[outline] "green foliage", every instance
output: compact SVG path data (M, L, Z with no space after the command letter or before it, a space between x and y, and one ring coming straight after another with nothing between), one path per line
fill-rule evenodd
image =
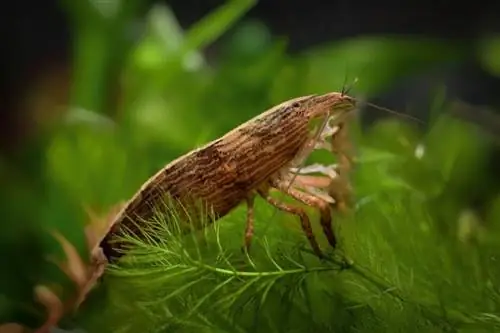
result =
M498 243L479 237L472 243L458 234L460 221L454 211L447 211L447 221L456 234L441 233L442 222L434 212L433 200L440 195L448 195L450 180L464 180L464 175L449 173L449 166L457 157L470 155L483 140L462 127L461 135L468 132L470 145L462 145L443 158L438 144L429 143L423 156L419 157L413 153L419 141L415 139L416 134L400 123L379 123L380 127L402 145L384 149L384 140L377 141L377 130L357 139L361 142L372 142L362 147L355 179L358 199L354 215L341 217L334 215L337 233L341 238L339 249L322 261L312 255L296 221L285 214L276 212L261 200L257 200L256 233L250 254L241 251L245 213L244 206L200 232L182 236L175 232L180 221L174 216L159 216L143 233L148 236L144 242L132 236L124 236L135 244L134 250L121 263L110 268L105 285L108 305L104 316L111 319L100 323L91 315L83 316L90 330L100 327L120 332L192 332L231 332L340 331L359 332L416 331L437 332L448 331L475 332L500 330L500 294L498 288L500 270L494 263L500 249ZM439 130L443 140L454 140L455 126ZM468 231L470 236L481 236L483 226ZM315 231L324 249L328 247L320 232ZM499 215L493 209L490 221L498 221ZM433 132L434 128L421 141L427 141ZM435 178L423 178L435 172ZM428 186L417 188L424 181ZM104 315L100 306L99 319ZM316 218L316 212L308 211ZM419 165L409 169L410 164Z
M467 196L491 185L483 172L491 142L475 127L452 118L444 112L449 106L442 91L432 106L433 122L426 130L402 119L382 121L367 129L354 126L359 159L352 178L357 195L353 216L333 216L340 242L338 251L329 250L329 259L321 261L311 254L296 220L257 199L255 241L248 256L241 252L246 207L241 207L203 231L182 238L175 233L176 216L158 217L156 238L140 242L124 262L108 271L101 287L94 292L74 319L69 317L66 326L82 326L93 332L290 332L440 332L445 331L476 332L500 331L499 249L500 229L500 194L497 188L487 188L497 195L484 216L478 217L467 205ZM274 39L260 22L240 20L255 2L248 0L232 0L186 30L180 28L168 7L154 6L147 15L146 33L135 46L124 37L128 25L140 10L139 1L107 1L108 9L99 8L104 2L63 2L75 24L75 76L71 106L62 124L13 159L1 159L3 229L1 234L0 319L36 326L43 320L43 309L33 301L33 286L38 283L57 283L71 291L70 281L45 257L63 255L60 247L46 231L57 228L85 255L83 203L101 210L130 197L149 176L173 159L218 136L284 99L301 95L339 90L355 76L360 78L355 91L368 96L391 86L398 78L448 62L460 61L470 52L459 45L444 45L442 41L363 37L321 46L294 56L286 53L286 39ZM121 74L122 98L118 108L109 108L107 79ZM201 51L221 36L224 40L216 66L208 64ZM495 68L495 43L490 43L482 58ZM327 242L315 224L321 246L328 250ZM309 211L315 222L316 212Z

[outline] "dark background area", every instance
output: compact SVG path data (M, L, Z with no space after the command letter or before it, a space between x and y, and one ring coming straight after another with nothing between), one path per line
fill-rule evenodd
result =
M500 3L496 1L467 2L445 1L342 1L294 1L275 0L259 2L248 14L245 19L258 19L268 26L275 36L286 36L289 52L297 52L319 44L364 35L414 35L411 37L434 37L460 44L465 51L470 50L470 54L464 61L421 72L417 75L405 78L377 96L372 96L372 102L400 111L409 105L428 106L432 97L428 94L436 85L445 83L448 94L471 104L500 106L500 79L491 75L483 69L477 60L474 47L479 36L500 31ZM57 102L67 101L70 82L69 70L72 42L70 22L59 1L28 1L5 4L1 12L3 53L2 68L2 82L0 89L2 104L1 138L4 149L11 150L19 139L29 132L30 124L23 118L20 103L25 97L24 93L35 83L48 78L48 82L53 85L51 100ZM183 27L188 27L215 8L225 2L210 0L176 0L168 2ZM495 131L499 129L475 114L468 114L468 119L490 126L489 130ZM145 1L136 17L141 17L155 1ZM364 112L364 118L368 123L378 117L381 113ZM218 44L216 43L207 50L213 59L217 59ZM424 107L414 115L426 121L428 115L422 113L428 110ZM496 156L491 168L495 171L497 162Z
M376 96L372 96L372 101L398 111L409 105L425 106L430 104L430 91L437 85L445 83L449 96L458 98L471 104L500 106L500 79L491 75L483 69L477 60L474 47L478 37L500 31L500 22L497 15L500 11L500 3L495 1L484 1L475 3L450 1L410 1L404 2L388 1L275 1L260 1L248 14L245 19L258 19L268 26L274 36L285 36L288 40L288 51L294 53L316 45L362 35L411 35L415 37L431 37L458 44L467 53L470 49L470 54L460 63L445 64L403 79ZM1 95L2 99L2 146L8 150L16 146L16 142L29 132L30 124L23 118L20 103L25 100L24 94L35 83L46 80L53 86L51 101L60 102L67 100L70 83L69 73L72 42L71 32L72 26L60 3L56 1L30 1L9 3L1 12L3 50ZM183 27L188 27L215 8L224 1L177 0L168 2ZM466 118L481 123L491 131L497 131L498 127L474 114L469 114ZM212 59L217 59L218 44L216 43L207 50ZM145 1L136 17L141 17L154 1ZM370 122L381 114L364 112L364 120ZM427 115L424 106L416 116L426 121ZM496 168L496 156L492 168Z
M294 53L319 44L364 35L411 35L415 37L432 37L455 43L470 54L459 63L445 64L403 79L376 96L371 96L373 102L400 111L409 105L420 106L417 117L427 120L426 107L430 102L432 88L443 83L447 86L447 95L475 105L500 106L500 79L491 75L483 69L477 60L475 47L479 37L500 31L500 3L496 1L467 2L447 1L333 1L283 1L259 1L244 19L258 19L268 26L274 36L285 36L288 40L288 51ZM70 83L69 73L72 42L71 32L72 26L60 3L56 1L27 1L5 4L1 12L3 50L2 55L2 83L0 89L2 100L2 147L10 152L22 136L29 132L30 124L21 116L23 108L19 105L25 98L25 93L35 83L45 80L53 87L50 91L52 104L67 100ZM224 1L176 0L168 2L183 27L188 27ZM500 127L469 111L467 118L482 124L490 131L497 132ZM145 1L136 17L142 17L154 1ZM379 117L380 113L364 112L364 119L368 123ZM212 59L217 59L218 43L206 50ZM496 156L491 168L496 169Z
M321 43L363 35L390 34L400 34L452 39L473 46L479 34L499 32L500 28L498 17L500 5L497 1L466 2L446 1L332 1L283 1L259 1L246 17L258 19L265 23L275 35L288 37L290 52L296 52ZM3 108L11 110L24 89L40 74L49 70L58 71L62 77L69 58L71 45L71 27L58 1L28 1L5 4L1 12L3 52L2 71L2 98L10 101ZM453 92L473 103L498 103L500 99L495 92L500 88L499 80L485 73L474 60L472 53L470 61L454 67L411 80L388 94L381 102L389 103L393 107L400 106L404 98L422 96L419 92L429 84L428 80L445 79ZM184 27L188 27L224 1L176 0L168 2ZM143 9L147 10L154 1L144 1ZM396 95L404 97L398 99Z

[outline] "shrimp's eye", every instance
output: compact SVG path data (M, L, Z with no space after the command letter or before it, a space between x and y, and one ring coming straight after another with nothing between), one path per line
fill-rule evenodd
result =
M299 108L300 107L300 103L298 102L294 102L292 105L293 108Z

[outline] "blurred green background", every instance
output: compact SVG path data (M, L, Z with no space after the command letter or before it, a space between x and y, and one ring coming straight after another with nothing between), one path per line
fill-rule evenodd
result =
M74 286L46 257L63 255L59 245L46 231L58 229L86 256L83 228L86 218L83 204L103 212L113 204L131 197L144 181L171 160L215 138L270 107L292 97L341 90L358 79L351 92L354 96L372 97L397 84L403 77L464 60L472 52L464 43L409 37L361 37L324 44L293 55L287 52L287 40L273 36L262 22L243 19L255 2L251 0L231 0L185 30L179 26L174 12L162 4L148 8L144 33L132 43L126 36L128 27L143 5L139 0L122 2L65 1L62 6L73 24L73 53L70 92L67 104L58 99L56 84L49 79L33 85L26 99L24 118L29 129L14 151L4 153L0 164L2 180L0 209L4 220L1 233L0 314L1 322L18 322L35 327L43 321L43 308L33 300L33 285L59 283L69 294ZM398 332L491 332L500 329L500 273L499 264L500 200L499 189L485 170L499 137L451 116L449 111L459 107L441 88L427 107L433 117L425 125L394 115L362 129L357 121L353 125L360 160L353 178L357 199L354 216L340 226L341 249L358 264L339 273L304 278L312 296L290 296L288 291L302 284L294 280L277 283L263 307L232 317L230 311L199 307L200 313L186 319L191 298L199 299L225 278L214 274L205 288L188 290L173 304L178 322L166 311L168 301L136 304L128 291L153 298L159 291L188 283L194 276L185 274L175 281L158 279L149 285L147 276L137 285L111 278L104 293L97 292L84 312L64 325L88 328L88 332L187 332L195 329L207 332L239 331ZM277 253L295 248L285 241L298 222L282 216L265 236L263 231L273 211L260 202L256 236L272 238L270 250ZM476 57L494 75L500 74L500 46L498 37L485 37L477 44ZM222 233L236 254L243 231L244 213L239 209L219 223ZM216 63L207 60L204 50L225 35ZM468 197L486 192L481 213L468 205ZM304 260L312 267L330 266L310 258ZM107 317L100 312L106 307L117 313ZM414 153L421 144L426 148L423 157ZM207 262L217 265L218 259L207 253ZM250 285L245 291L257 294L259 289ZM299 232L293 231L295 241L304 240ZM228 295L243 294L230 289ZM259 313L265 320L256 320ZM242 277L238 283L247 285Z

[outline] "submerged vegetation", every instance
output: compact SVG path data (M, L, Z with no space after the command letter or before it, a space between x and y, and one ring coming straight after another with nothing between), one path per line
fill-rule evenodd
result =
M351 124L356 150L356 166L351 175L356 196L350 214L332 214L340 247L332 251L320 231L315 234L328 257L322 261L313 255L295 217L277 211L260 199L256 199L255 236L250 253L241 252L246 213L244 205L201 231L182 236L176 232L180 219L174 215L159 217L143 226L145 238L126 237L135 247L118 264L109 266L101 283L76 313L63 321L60 327L79 327L94 332L500 332L500 191L485 172L496 140L476 127L450 115L456 104L440 92L431 108L434 116L426 126L398 116L363 127L358 119ZM57 285L61 295L69 295L75 286L47 257L63 257L61 247L48 231L56 229L86 258L84 206L103 212L116 203L130 198L146 179L171 160L216 137L271 106L291 97L342 89L348 71L360 78L352 94L369 96L390 87L399 78L447 61L459 61L463 55L459 49L442 46L442 42L380 38L361 38L325 45L294 56L286 53L286 41L273 39L259 22L240 22L224 40L216 67L209 64L200 52L233 26L254 3L248 0L233 0L183 32L169 9L158 5L149 11L145 35L134 45L123 46L123 31L138 2L129 0L113 19L100 17L101 30L89 29L99 14L88 1L67 9L76 21L75 65L77 70L71 103L63 121L29 151L28 158L0 163L4 177L2 216L13 216L5 226L1 244L3 269L0 293L1 322L18 322L35 327L44 321L44 308L33 300L33 289L36 284ZM91 69L112 67L119 63L123 81L119 104L106 108L105 88L94 83L103 81L103 72ZM490 192L480 210L470 204L469 195ZM329 157L312 155L311 162ZM318 213L308 210L314 222ZM492 61L500 57L484 56Z
M492 207L487 219L479 222L462 211L446 211L446 220L442 220L443 207L435 214L435 198L458 195L449 191L451 169L445 170L440 160L432 155L443 153L430 142L421 156L413 152L425 138L412 142L408 129L396 122L382 124L385 134L389 130L402 146L391 149L363 146L359 155L358 168L354 178L355 188L359 189L353 214L334 218L340 241L339 250L329 252L328 259L320 260L310 250L297 220L268 206L262 199L256 203L256 234L251 251L247 255L241 251L245 215L244 206L201 231L182 236L176 232L177 216L160 216L145 227L144 235L156 235L141 239L128 235L126 240L134 243L134 248L120 264L109 267L105 282L107 306L104 316L101 307L95 320L104 324L103 329L124 332L146 331L151 332L239 332L258 331L262 332L345 331L362 332L413 331L440 332L445 331L490 332L500 329L499 265L495 265L499 251L498 207ZM439 131L443 140L456 141L453 135L468 133L469 150L476 151L481 142L468 125L442 117L431 131ZM458 159L472 153L464 148L448 158ZM368 135L359 141L376 142ZM92 322L90 315L84 317L88 323ZM326 241L321 241L322 247L328 248Z

